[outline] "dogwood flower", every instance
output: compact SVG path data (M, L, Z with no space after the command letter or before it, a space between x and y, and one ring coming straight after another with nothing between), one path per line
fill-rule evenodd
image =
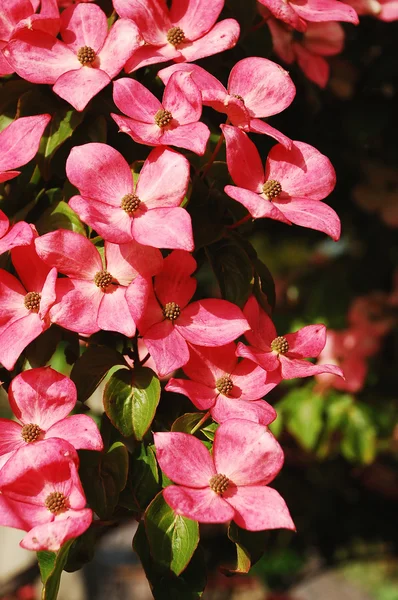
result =
M92 511L86 507L86 501L77 471L79 462L75 449L66 441L53 438L28 445L19 449L0 471L0 525L21 529L28 532L20 543L23 548L37 551L42 550L57 551L66 540L77 537L87 530L92 521Z
M279 375L268 374L260 367L251 361L244 359L238 363L235 343L231 342L227 345L215 348L202 348L191 345L189 349L190 355L188 363L182 369L189 379L179 379L171 378L166 386L166 390L183 394L187 396L199 410L209 410L212 418L220 423L232 418L241 418L267 425L276 419L277 414L273 407L261 398L270 392L281 380Z
M170 149L162 147L152 150L141 169L138 182L135 186L129 165L119 152L106 144L92 143L73 148L66 163L66 171L70 182L79 189L81 196L74 196L68 203L85 222L107 241L120 244L126 243L134 239L141 244L161 248L178 248L192 251L194 247L191 220L189 214L180 205L186 193L189 181L189 163L185 157Z
M188 304L195 292L197 283L191 275L196 270L196 261L189 253L181 250L175 250L163 261L163 269L154 279L154 283L148 278L138 277L131 283L126 293L126 299L133 318L156 365L157 371L161 377L186 364L189 359L189 349L188 342L202 346L221 346L234 340L250 327L241 310L236 306L228 301L216 299L205 299Z
M117 20L108 33L107 16L97 5L84 3L70 6L63 11L60 18L60 31L63 42L48 33L28 29L19 31L3 50L7 60L21 77L34 83L52 84L54 93L69 102L77 111L82 111L91 99L108 84L120 72L128 58L141 43L138 29L134 23L126 18Z
M280 144L275 145L270 151L265 166L265 173L257 148L245 133L238 128L226 125L221 125L226 141L226 149L228 170L236 186L227 185L224 189L228 195L245 206L254 218L266 217L290 224L294 224L324 232L337 241L340 236L340 219L332 208L320 201L332 192L336 179L334 170L328 158L307 143L295 141L290 151Z
M173 60L178 61L192 61L222 52L234 46L238 41L240 30L238 22L234 19L226 19L218 23L216 21L224 5L224 0L213 0L209 2L186 0L173 0L169 11L165 3L158 0L113 0L113 4L118 14L122 17L131 19L137 24L145 41L145 45L138 49L127 62L125 70L129 73L147 65Z
M353 8L344 2L337 0L257 0L263 5L277 18L290 25L299 31L305 31L308 20L310 22L340 21L358 24L359 20L357 14Z
M359 15L369 15L383 21L390 22L398 20L398 4L397 0L345 0L347 4L353 7L358 14Z
M255 297L251 295L244 308L244 313L252 330L244 334L250 345L249 347L240 342L237 348L237 355L251 360L267 371L273 371L277 369L283 379L289 379L299 377L305 377L322 373L330 373L343 377L343 373L339 367L327 364L315 365L305 360L305 358L317 358L326 344L326 327L321 324L306 326L296 332L279 336L271 319L260 307Z
M113 98L116 105L127 117L111 114L121 131L131 136L134 141L151 146L172 145L190 150L200 155L204 154L210 131L207 126L199 121L202 109L201 93L191 76L187 73L180 72L174 74L166 85L161 103L144 85L135 80L126 78L120 79L114 82Z
M163 490L163 497L176 513L203 523L222 523L232 520L240 527L252 531L281 528L296 529L285 502L278 492L267 485L278 475L283 463L283 451L271 433L262 425L241 419L229 419L216 430L212 455L198 438L188 434L176 432L154 433L157 459L162 470L176 485L170 485Z
M21 221L10 227L9 220L3 211L0 210L0 255L9 250L18 246L29 245L34 238L35 233L31 225L25 222Z
M59 438L67 441L76 449L102 450L103 446L102 438L94 421L86 414L67 415L73 410L77 400L77 393L75 384L67 377L48 367L41 367L22 372L12 380L9 390L9 398L11 409L20 423L7 419L0 419L0 468L21 448L44 439Z

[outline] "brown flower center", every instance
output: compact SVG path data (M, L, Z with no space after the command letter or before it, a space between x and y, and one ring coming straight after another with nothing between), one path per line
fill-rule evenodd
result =
M175 26L170 29L167 34L167 41L175 47L182 43L186 40L184 32L180 27Z
M174 302L169 302L164 306L163 310L163 314L165 318L171 321L174 321L180 316L181 312L179 305Z
M39 426L35 424L29 423L31 424L25 424L23 427L21 432L21 436L25 442L30 443L37 441L37 440L42 432Z
M112 283L113 279L112 275L108 272L105 270L96 273L94 277L94 282L97 286L103 290L104 290Z
M209 484L210 488L216 493L219 495L221 495L226 492L229 486L230 482L230 481L225 475L221 474L216 474L210 479Z
M138 196L133 193L127 193L122 199L121 203L121 207L126 213L130 215L132 214L137 210L141 203L141 201L138 197Z
M77 57L80 63L84 66L90 64L92 64L96 58L96 54L94 50L90 47L86 46L84 46L79 49L77 53Z
M28 293L27 293L24 299L24 304L27 309L33 312L38 312L40 307L41 295L40 293L34 292L30 292Z
M282 191L282 187L280 183L278 181L274 180L267 180L263 185L263 192L268 198L270 200L279 196Z
M226 396L228 396L229 395L233 388L233 383L230 377L226 375L224 375L216 381L216 389L222 394Z
M53 492L45 499L45 506L50 512L54 514L58 514L68 508L67 503L67 499L62 492Z
M163 109L159 109L156 113L154 117L155 124L159 126L157 127L163 128L167 126L172 120L173 118L171 113L167 110Z
M271 350L276 352L279 354L286 354L289 350L289 346L288 342L285 337L281 336L277 336L271 343Z

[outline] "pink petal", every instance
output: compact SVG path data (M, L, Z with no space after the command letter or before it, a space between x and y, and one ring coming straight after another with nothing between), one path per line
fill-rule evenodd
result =
M151 279L138 276L129 286L126 292L126 300L134 320L142 336L154 324L162 322L164 318L162 309L154 293Z
M294 84L287 71L275 63L264 58L256 57L250 57L239 61L232 69L228 81L228 93L241 96L244 100L246 106L250 111L252 116L258 118L267 117L281 112L290 105L295 96L296 90Z
M214 405L218 393L214 387L208 387L208 386L198 382L189 380L171 378L165 388L168 391L175 392L187 396L199 410L207 410Z
M99 308L103 293L94 283L88 281L65 279L60 279L57 283L57 303L52 308L50 314L52 322L56 323L71 331L87 335L90 335L99 331L98 318Z
M196 61L202 58L222 52L235 46L239 38L240 30L238 22L234 19L225 19L215 24L209 32L193 42L183 44L179 48L180 53L184 60L188 62Z
M39 551L46 550L54 552L58 551L67 540L78 537L88 529L92 521L92 511L89 509L83 509L78 511L73 510L69 510L61 514L52 522L42 524L35 527L28 532L20 543L20 547L30 550Z
M83 414L77 414L58 421L51 427L47 431L45 435L45 439L53 438L59 438L67 441L76 449L83 449L99 451L103 450L103 442L97 426L94 421L90 416Z
M213 456L217 472L226 475L235 485L240 486L252 485L261 483L266 484L274 479L283 465L284 455L280 446L274 437L265 426L245 420L237 419L230 419L222 424L216 431L213 449Z
M104 239L117 244L124 244L132 240L132 234L131 230L132 224L132 219L123 209L114 207L99 201L90 199L85 199L79 196L75 196L69 200L69 206L77 213L82 221L91 227Z
M41 293L40 307L38 313L39 317L44 321L47 316L48 312L56 301L56 292L57 274L57 270L54 268L49 271L49 272L42 288Z
M398 19L398 1L391 0L386 2L381 5L381 11L378 17L380 20L388 22L394 21Z
M209 103L216 100L217 101L223 103L225 98L228 94L226 89L219 80L202 68L195 64L183 63L178 63L165 68L158 72L158 76L166 86L172 74L178 71L188 72L201 92L202 100L203 104Z
M246 303L243 312L249 323L251 330L245 334L245 336L249 343L258 348L266 351L270 351L270 345L272 341L277 335L275 327L271 319L260 306L255 297L251 296Z
M287 334L284 336L289 345L289 357L296 358L316 358L324 348L326 343L326 327L322 324L317 324L304 327L295 333Z
M251 361L246 359L245 359L238 363L231 374L231 378L234 384L234 389L231 395L235 398L239 398L241 400L256 400L263 397L265 395L270 392L270 384L263 369ZM276 381L273 385L274 388L279 381Z
M154 118L157 111L162 108L160 101L144 86L136 80L128 78L122 78L114 82L113 86L113 99L119 110L134 120L153 125L155 125Z
M2 51L5 46L7 45L6 42L0 40L0 75L1 77L14 73L14 70L10 63L7 61ZM1 174L0 177L1 179Z
M8 181L18 176L22 172L18 171L6 171L8 172L0 173L0 183L2 183L6 181Z
M41 523L45 523L48 519L48 509L43 506L19 502L3 494L0 497L0 523L5 527L11 527L27 531L31 529L34 524Z
M328 205L318 200L314 200L305 198L296 198L290 201L286 199L286 203L281 200L276 199L275 204L282 213L294 224L324 232L336 241L340 238L341 228L341 222L336 212Z
M11 370L14 368L16 362L24 349L45 330L50 326L50 323L45 324L36 313L32 313L13 322L6 328L1 331L0 336L0 362L6 369Z
M34 11L31 2L28 0L6 0L1 2L0 38L2 40L9 40L16 25L22 20L32 15Z
M173 249L179 249L189 251L194 251L194 246L191 217L185 209L177 207L173 208L155 208L143 214L136 217L133 221L132 230L134 238L139 242L156 248Z
M1 210L0 211L0 238L3 238L6 234L9 229L9 220L5 213Z
M122 198L127 194L133 192L133 177L128 163L120 153L109 145L101 143L90 143L72 148L66 163L66 173L71 183L78 188L81 195L86 198L108 204L113 207L120 208Z
M48 265L57 267L58 271L70 277L80 279L84 279L92 283L96 273L103 270L101 258L98 251L92 243L85 237L79 233L67 230L60 229L46 234L35 240L36 251L39 255Z
M24 305L24 300L26 293L26 291L16 277L15 277L6 271L1 269L0 272L0 331L9 325L9 320L16 320L27 315L28 312Z
M34 291L41 292L46 280L51 267L46 264L39 256L36 250L34 242L28 246L18 247L13 248L11 252L12 261L19 277L27 291Z
M329 79L330 71L329 63L321 56L312 53L298 44L295 44L294 47L296 54L297 63L308 79L312 81L322 88L325 88Z
M170 12L170 18L172 23L179 26L185 33L187 39L194 40L203 36L214 24L219 16L224 4L224 0L214 0L209 4L203 2L203 0L173 0Z
M263 400L251 401L227 397L220 394L217 398L215 405L211 409L212 418L217 422L222 423L230 419L243 419L259 423L263 425L268 425L276 419L277 414L273 407Z
M337 366L333 365L321 364L315 365L307 361L300 359L293 359L280 355L281 374L283 379L287 379L298 378L316 375L323 373L329 373L343 377L344 377L342 370Z
M166 43L166 37L167 31L172 27L165 4L156 0L114 0L113 4L116 11L120 16L130 19L137 23L144 38L147 43L155 45L160 45Z
M283 192L300 199L309 198L313 200L321 200L331 193L335 185L336 179L335 171L328 158L313 147L302 142L294 141L291 151L278 144L272 148L267 158L265 180L275 179L281 183Z
M157 297L163 307L170 302L175 302L182 309L186 306L196 291L197 282L194 278L190 277L196 269L197 264L192 255L185 251L179 250L175 250L164 259L163 269L155 279L154 289Z
M304 4L294 3L294 9L301 18L311 22L336 21L351 22L349 23L358 24L359 20L356 11L350 6L343 2L336 0L308 0Z
M281 211L269 200L262 195L239 187L228 185L224 189L226 194L243 205L254 218L269 218L290 224L289 222Z
M0 132L0 171L6 171L27 164L36 154L38 150L40 141L44 131L52 116L47 114L30 117L22 117L17 119Z
M119 131L128 134L135 142L152 146L166 144L165 140L162 140L163 134L161 129L154 123L145 123L130 118L124 117L111 113L111 116L119 127Z
M267 135L271 137L280 143L285 147L290 150L293 144L292 140L278 130L266 123L260 119L251 119L249 125L249 130L258 133Z
M79 69L81 65L75 54L69 49L67 45L46 33L39 31L24 29L19 32L15 38L11 40L3 51L6 58L21 77L33 83L41 83L54 84L61 75L67 72L75 69Z
M7 418L0 418L0 456L2 459L4 455L10 455L21 447L25 445L25 443L21 435L22 427L19 423L14 422ZM4 463L0 465L3 466Z
M235 509L235 515L233 519L239 527L251 531L257 531L281 528L295 530L295 526L290 515L289 511L285 502L278 492L270 487L262 486L248 486L244 487L233 488L224 494L224 499Z
M235 369L237 365L237 358L235 354L236 345L232 342L226 345L214 348L190 346L190 361L185 365L183 370L188 377L193 380L214 389L218 379L225 375L230 375Z
M164 145L172 145L189 150L201 156L203 156L206 150L207 143L210 136L210 130L203 122L195 122L164 130L163 134L158 142L154 141L150 142L150 139L154 140L154 137L148 138L145 143L160 143Z
M48 367L41 367L22 372L12 380L9 390L9 402L15 416L24 424L34 423L45 431L61 420L65 419L74 407L77 399L76 385L67 377Z
M279 361L278 357L275 353L270 350L261 350L254 347L248 346L240 342L239 342L237 346L237 356L248 359L252 361L258 365L266 371L273 371L279 367Z
M107 269L121 285L127 286L139 275L146 277L151 277L161 271L163 264L163 259L160 251L154 248L142 245L134 241L124 244L113 244L105 241L105 252Z
M221 497L214 492L209 487L202 489L195 489L183 486L169 486L163 490L163 495L166 501L176 513L197 521L201 523L224 523L231 520L234 516L234 511L230 505Z
M209 452L202 442L193 436L185 433L175 432L167 432L163 433L154 433L154 438L156 450L156 458L163 472L175 483L195 488L200 488L207 487L210 479L216 473L213 461Z
M125 19L118 19L111 28L104 44L98 56L99 68L107 73L112 80L123 68L127 61L139 46L141 39L139 30L133 21Z
M324 22L320 23L309 23L307 29L303 42L304 46L309 52L326 56L332 56L339 53L343 50L345 33L343 28L339 23L333 22Z
M96 54L102 48L108 33L107 19L105 14L96 4L79 4L70 6L61 13L60 26L61 37L71 50L77 53L80 48L86 46L92 48Z
M165 109L170 111L177 122L181 125L192 123L200 119L202 110L201 93L193 78L187 72L179 71L171 76L166 86L163 97L162 103Z
M133 337L136 330L135 324L130 313L125 296L126 288L113 285L103 292L102 299L99 308L97 324L100 328L107 331L115 331L123 334L129 337Z
M186 342L173 324L169 320L165 320L154 325L147 330L144 336L144 341L156 365L159 376L162 377L183 366L189 359L189 350Z
M241 310L236 306L230 302L224 300L214 299L207 299L192 303L186 307L177 321L175 326L184 338L189 342L203 346L221 346L235 340L246 331L250 328Z
M54 92L73 106L78 111L82 111L93 97L107 85L111 81L109 77L104 71L87 66L84 66L76 70L71 70L65 73L58 78L53 88Z
M7 234L3 236L0 240L0 254L19 246L25 246L30 245L34 238L34 234L31 225L27 223L22 221L17 223L11 227Z
M246 134L239 128L227 125L221 126L226 142L226 153L228 170L235 184L240 188L247 189L259 195L262 191L262 187L265 181L264 172L261 159L256 147Z
M179 207L188 189L190 165L188 161L183 155L169 148L160 147L152 150L146 160L140 173L136 191L136 193L148 208L171 207Z
M269 9L276 18L281 20L290 25L299 31L302 32L306 30L306 22L299 17L296 11L296 3L292 6L291 2L283 2L280 0L259 0L259 2Z
M137 49L126 63L124 68L125 68L126 73L131 73L142 67L169 61L180 57L180 52L167 42L164 46L158 47L146 44Z

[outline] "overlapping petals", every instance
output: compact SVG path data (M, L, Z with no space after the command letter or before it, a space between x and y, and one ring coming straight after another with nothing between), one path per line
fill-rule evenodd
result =
M307 22L317 22L338 21L349 22L355 24L359 23L358 15L353 8L346 3L337 0L259 0L275 17L290 25L301 32L305 31Z
M30 245L34 238L35 234L32 226L25 222L21 221L10 227L9 221L4 212L0 210L0 254L1 254L18 246Z

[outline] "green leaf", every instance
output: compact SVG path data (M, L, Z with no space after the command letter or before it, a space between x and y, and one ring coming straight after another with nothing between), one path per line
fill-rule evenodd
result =
M268 539L268 531L258 531L254 532L245 530L239 527L232 521L228 530L228 536L231 541L235 543L237 552L236 565L232 569L224 567L220 568L225 574L248 573L252 565L253 565L261 558L264 553L267 539Z
M248 298L251 292L251 282L253 278L253 268L247 253L238 245L230 240L222 240L219 242L211 245L206 248L208 257L220 287L221 294L224 299L232 302L242 307Z
M62 572L66 562L70 548L75 539L71 539L64 544L57 553L46 551L41 551L37 552L38 562L41 576L41 580L43 584L42 593L42 600L56 600L58 594Z
M210 441L214 441L215 433L220 424L213 422L208 425L200 430Z
M51 174L50 167L51 160L56 152L68 138L70 138L76 128L83 121L84 113L76 111L72 109L66 108L56 112L52 118L47 135L43 138L40 147L38 162L41 173L44 179L48 180Z
M60 229L65 229L80 233L86 237L86 231L84 226L75 212L71 209L67 203L60 199L48 207L43 213L40 218L36 223L37 228L40 235ZM57 190L62 198L63 195L61 190ZM45 193L47 194L53 190L51 190Z
M199 540L199 527L197 522L176 514L163 498L161 491L150 504L145 514L145 527L151 551L151 555L155 563L171 570L175 575L179 576L187 566L193 555L197 547Z
M190 433L197 423L203 418L206 413L204 412L197 412L193 413L187 413L177 418L172 425L171 431L175 432L179 432Z
M139 443L136 447L131 457L130 470L127 484L120 497L119 503L126 508L139 512L143 512L160 489L160 480L158 467L153 446L147 446L143 443Z
M97 536L100 530L96 528L91 527L85 532L73 541L68 554L67 561L63 569L68 572L74 572L82 568L86 564L92 560L94 556L94 549L96 538L96 534L95 529L97 529Z
M323 426L324 397L313 392L306 386L300 389L295 388L285 397L284 402L285 408L289 403L289 410L286 416L286 426L288 430L296 439L305 450L312 450L315 446L317 442Z
M335 435L336 431L344 429L344 425L347 421L349 411L354 402L354 398L348 394L342 394L337 392L331 391L325 399L325 411L326 423L317 448L317 456L321 458L326 458L333 450L337 450L340 445L340 434Z
M372 463L376 454L376 449L377 433L372 421L367 413L367 407L359 403L355 403L349 410L347 416L347 420L343 432L343 438L341 444L341 449L342 453L348 460L368 464Z
M79 401L84 402L91 396L104 378L110 369L116 365L127 366L122 355L115 350L105 346L90 346L75 363L71 372L70 377L77 387Z
M140 442L152 423L160 397L160 382L156 375L150 368L142 367L133 369L121 369L112 374L105 387L103 400L106 413L112 423L124 437L134 436Z

